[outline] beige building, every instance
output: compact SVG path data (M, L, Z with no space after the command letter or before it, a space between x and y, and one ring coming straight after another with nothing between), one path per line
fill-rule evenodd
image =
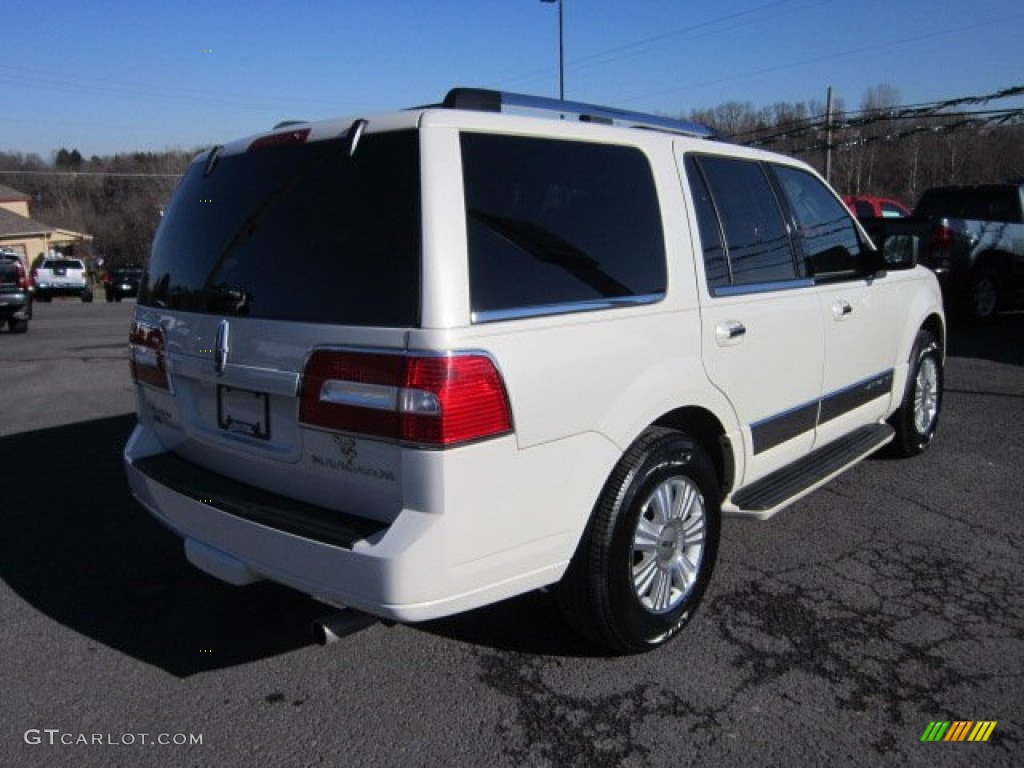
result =
M52 250L68 251L73 250L74 246L92 241L91 235L63 229L42 223L31 218L29 205L31 200L30 196L10 187L0 184L0 248L14 250L29 269L37 257Z

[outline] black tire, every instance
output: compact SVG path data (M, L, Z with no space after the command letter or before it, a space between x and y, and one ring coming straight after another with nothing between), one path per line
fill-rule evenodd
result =
M720 500L715 471L704 450L686 434L671 429L653 428L646 431L622 457L606 483L582 539L557 592L566 619L588 640L617 653L649 651L665 643L683 628L697 608L710 580L717 554L720 531ZM666 519L657 512L667 506L671 514ZM641 516L646 530L641 534Z
M29 324L29 319L21 319L9 318L8 323L9 329L11 333L23 333L27 332Z
M943 356L941 346L932 332L923 329L918 332L909 362L908 379L900 407L890 419L890 424L897 430L889 453L902 457L909 457L921 454L928 448L935 436L941 411L943 383Z
M92 303L93 299L93 294L92 290L87 288L82 292L81 297L81 301L84 303Z
M111 303L115 300L114 299L113 295L109 290L105 292L105 299L107 303Z
M968 318L977 323L989 323L994 321L1001 305L1001 297L1002 285L1000 275L990 267L979 267L972 276L966 297L964 310Z
M122 296L119 294L118 293L115 297L115 301L119 303L122 301Z

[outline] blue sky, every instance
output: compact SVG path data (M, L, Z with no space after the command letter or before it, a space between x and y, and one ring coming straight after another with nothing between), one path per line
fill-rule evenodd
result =
M84 155L205 146L261 131L284 119L316 119L436 102L454 84L558 95L558 6L535 0L207 0L199 2L133 0L6 0L0 74L0 151L37 153L47 159L59 147L76 148ZM895 86L903 104L989 93L1024 82L1024 3L1017 0L719 0L564 0L566 98L671 115L738 100L759 107L782 101L822 100L829 85L850 109L859 106L867 89L880 83ZM1020 99L997 106L1024 106Z

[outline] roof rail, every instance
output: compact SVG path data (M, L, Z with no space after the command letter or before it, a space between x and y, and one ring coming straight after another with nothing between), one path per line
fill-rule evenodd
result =
M446 108L547 117L554 115L560 120L573 119L583 122L649 129L700 138L711 138L714 134L708 127L699 123L666 117L577 102L493 90L459 87L450 90L441 105Z

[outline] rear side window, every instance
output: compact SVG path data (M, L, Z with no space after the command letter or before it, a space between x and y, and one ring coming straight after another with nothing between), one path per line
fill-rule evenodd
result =
M630 147L501 135L462 133L461 142L468 242L471 303L475 322L606 306L622 301L653 301L663 296L666 286L665 248L658 200L649 163L642 151Z
M796 279L797 273L791 244L783 215L771 184L761 165L757 162L713 156L691 156L686 161L691 190L696 203L709 289L721 291L729 286L752 286ZM724 236L727 274L723 275L720 243L712 235L718 227ZM717 221L707 220L717 211Z
M419 324L420 266L420 210L418 137L414 131L364 135L351 156L346 138L298 144L256 144L247 152L193 163L177 189L156 236L140 291L141 304L186 311L323 323L409 327Z
M846 206L833 196L824 184L813 175L802 170L782 165L771 165L797 225L797 241L810 274L817 279L841 278L859 274L860 244L856 229Z

